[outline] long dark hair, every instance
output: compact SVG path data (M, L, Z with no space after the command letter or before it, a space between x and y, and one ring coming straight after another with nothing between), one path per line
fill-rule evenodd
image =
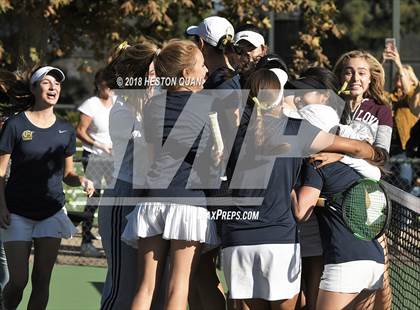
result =
M9 116L17 113L25 111L33 107L35 103L35 97L31 91L30 78L33 72L35 72L37 69L32 68L25 71L20 71L12 72L4 70L0 70L0 88L1 98L5 98L5 102L0 102L0 114L5 116Z
M124 82L126 78L140 78L144 81L147 76L148 78L149 68L156 56L158 49L156 45L150 42L145 42L131 46L127 42L123 42L113 51L109 64L104 68L103 79L109 88L114 89L122 88L118 83L119 78ZM137 95L132 98L127 98L126 102L134 106L134 107L138 113L142 114L143 108L147 98L141 98ZM149 86L145 83L139 83L133 86L138 89L145 89Z
M341 115L345 107L345 103L338 96L338 94L340 87L340 83L338 78L334 72L325 68L321 67L311 67L303 72L300 77L312 79L316 81L324 90L325 88L325 93L331 95L331 93L335 94L336 96L330 96L328 102L329 106L330 106L336 110L337 114ZM322 90L318 89L319 92L322 92Z

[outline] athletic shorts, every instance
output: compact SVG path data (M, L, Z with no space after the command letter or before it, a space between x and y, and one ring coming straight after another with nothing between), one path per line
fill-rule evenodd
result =
M342 293L359 293L363 290L376 290L383 287L384 264L369 260L359 260L344 263L334 264L326 264L321 278L320 289L327 291Z

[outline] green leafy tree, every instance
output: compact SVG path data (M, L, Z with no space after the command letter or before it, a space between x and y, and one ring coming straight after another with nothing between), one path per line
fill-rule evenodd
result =
M68 56L77 49L93 51L95 59L104 60L110 49L123 40L135 42L147 39L159 42L173 37L182 35L186 21L200 19L210 11L212 5L207 1L176 0L137 1L131 0L93 1L71 0L51 0L47 1L39 0L0 0L0 24L5 25L0 28L0 60L3 66L14 67L22 59L26 64L30 64Z
M384 38L392 36L392 1L386 0L377 0L373 1L359 0L337 0L336 4L340 12L336 20L337 24L346 32L342 39L342 45L347 47L347 49L365 49L374 52L378 57L381 53L384 46ZM417 0L400 0L400 32L402 40L408 34L418 33L420 28L420 20L418 17L420 14L420 2Z
M322 48L322 40L329 36L340 37L343 33L336 25L334 20L338 14L338 11L333 0L322 0L318 1L312 0L292 0L286 1L278 0L266 1L250 0L246 1L240 0L227 0L223 2L225 8L222 14L227 17L234 16L238 17L237 22L242 23L250 23L263 28L270 28L271 26L268 14L271 10L276 13L291 14L289 13L299 14L302 20L302 25L301 30L298 34L299 40L297 44L291 47L290 51L293 55L293 63L291 69L292 74L296 74L309 66L330 66L329 61Z
M46 62L71 55L75 50L93 51L93 57L98 60L105 60L109 50L119 42L126 40L133 42L147 39L159 42L183 35L185 28L190 24L198 22L212 12L212 2L201 0L196 1L186 0L145 0L141 1L127 0L95 1L69 0L0 0L0 24L5 25L0 30L0 57L1 65L14 69L21 59L27 64ZM220 0L217 5L223 10L219 14L226 16L236 25L241 23L250 22L260 27L267 28L271 27L268 15L270 11L282 13L300 12L304 21L302 31L299 35L300 43L291 49L294 56L293 68L297 71L309 64L328 65L328 59L323 52L321 40L329 35L339 36L340 32L333 22L337 12L333 0L272 0L268 1L258 0Z

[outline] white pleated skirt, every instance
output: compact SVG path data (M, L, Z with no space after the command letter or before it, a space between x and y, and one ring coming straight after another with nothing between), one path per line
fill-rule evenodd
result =
M301 275L301 263L300 248L299 244L264 244L260 245L233 246L222 249L222 265L229 292L229 299L262 299L270 301L289 299L296 295L300 291Z
M299 233L299 240L301 248L301 256L304 257L318 256L322 256L323 252L322 244L319 227L318 221L316 215L312 213L308 220L304 222L300 222L298 225Z
M212 247L220 244L219 238L217 234L215 222L209 219L206 207L195 206L180 204L152 202L138 204L134 210L127 216L127 224L121 238L124 242L137 249L138 239L161 235L163 239L172 240L197 241Z

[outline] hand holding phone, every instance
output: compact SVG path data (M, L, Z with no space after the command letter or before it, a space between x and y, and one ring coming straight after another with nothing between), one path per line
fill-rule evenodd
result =
M385 50L394 51L396 50L396 42L395 38L386 38L385 41Z

